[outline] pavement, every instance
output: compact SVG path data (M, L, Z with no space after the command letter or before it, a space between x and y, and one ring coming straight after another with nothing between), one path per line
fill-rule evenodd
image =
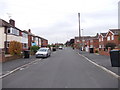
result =
M2 79L3 84L3 88L118 88L118 78L115 77L109 73L94 65L93 64L93 63L87 61L87 59L79 55L78 52L70 48L66 48L63 50L59 50L55 52L52 53L51 57L36 61L36 63L31 64L26 67L15 72L3 78ZM38 60L34 57L33 58L34 60ZM87 55L87 52L86 54L83 55ZM3 66L5 67L4 64Z
M86 57L92 61L98 64L99 65L100 65L115 73L118 75L120 75L119 68L120 70L120 67L112 67L111 64L110 56L100 55L95 53L91 53L83 51L76 50L77 52Z
M30 56L30 58L23 58L10 61L4 62L2 64L2 75L3 75L21 66L29 63L35 60L35 56Z

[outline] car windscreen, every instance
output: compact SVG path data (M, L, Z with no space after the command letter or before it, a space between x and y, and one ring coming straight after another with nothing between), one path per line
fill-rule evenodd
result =
M46 52L48 50L46 49L41 49L38 51Z

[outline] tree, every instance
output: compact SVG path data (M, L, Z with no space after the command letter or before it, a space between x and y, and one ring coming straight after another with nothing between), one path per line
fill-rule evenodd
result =
M33 51L34 55L40 47L36 46L31 46L30 49L32 53Z
M19 42L15 41L11 41L9 47L9 53L12 55L21 55L22 49L22 44Z
M107 50L109 46L110 47L112 48L110 49L114 49L116 46L116 44L114 43L107 43L105 47L106 47Z

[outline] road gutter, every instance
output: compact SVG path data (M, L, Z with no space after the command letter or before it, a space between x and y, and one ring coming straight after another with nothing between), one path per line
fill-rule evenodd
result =
M108 69L100 65L99 65L88 58L83 55L78 53L78 54L84 58L91 63L105 71L110 74L119 79L120 79L120 76Z
M29 63L28 63L16 68L9 72L1 76L0 75L0 79L5 77L21 69L22 68L28 67L27 66L32 64L38 61L42 60L43 59L38 59L33 61Z

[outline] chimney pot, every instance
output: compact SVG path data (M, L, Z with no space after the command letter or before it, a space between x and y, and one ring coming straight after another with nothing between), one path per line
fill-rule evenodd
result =
M31 29L30 29L27 31L31 33Z
M15 20L11 19L10 18L9 22L14 28L15 26Z

